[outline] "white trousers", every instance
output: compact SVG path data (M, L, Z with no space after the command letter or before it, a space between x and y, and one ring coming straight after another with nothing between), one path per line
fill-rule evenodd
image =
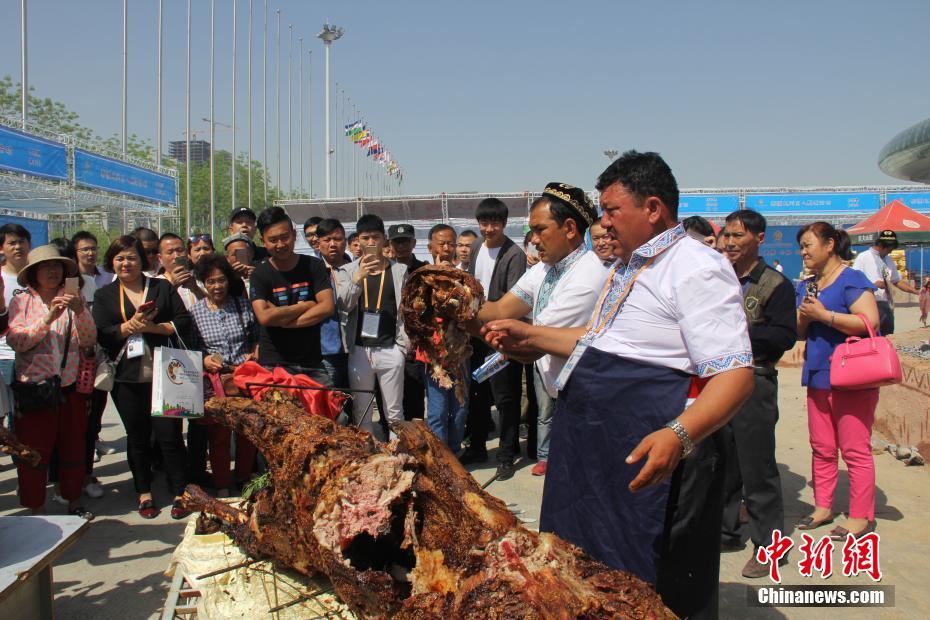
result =
M349 356L349 376L350 388L360 390L373 390L377 378L385 411L381 412L390 423L403 421L403 399L405 354L397 344L392 347L381 348L354 346ZM356 423L365 415L359 427L363 430L373 432L373 406L368 409L371 398L368 394L355 394L353 400L353 417Z

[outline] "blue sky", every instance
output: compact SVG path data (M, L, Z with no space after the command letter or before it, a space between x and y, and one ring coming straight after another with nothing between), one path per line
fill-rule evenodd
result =
M298 34L313 53L315 193L322 192L322 44L314 37L326 19L347 29L345 37L334 45L334 77L405 169L405 193L539 190L552 179L589 187L606 164L605 148L657 150L667 158L682 187L852 185L898 183L877 170L877 152L898 131L930 115L930 83L925 78L926 34L930 5L926 0L733 2L528 1L404 2L269 0L269 166L275 168L273 89L274 8L282 9L282 75L286 75L287 24L294 24L295 72ZM120 123L121 0L29 0L30 81L39 94L60 100L79 113L83 123L104 136L118 132ZM130 0L129 131L155 137L155 0ZM165 0L164 140L181 139L184 124L186 1ZM194 0L193 129L205 129L209 108L209 0ZM231 0L217 0L217 121L231 122ZM0 24L0 74L19 76L19 0L3 0ZM246 150L246 61L248 0L239 0L238 149ZM261 0L255 0L253 156L261 161ZM287 165L286 83L282 77L282 142ZM217 133L217 148L230 147L229 132ZM295 82L292 133L297 132L297 87ZM293 140L294 180L297 185L297 137ZM351 150L339 133L336 145Z

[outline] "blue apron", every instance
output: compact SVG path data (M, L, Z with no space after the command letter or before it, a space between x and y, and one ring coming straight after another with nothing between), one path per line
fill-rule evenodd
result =
M632 361L588 347L559 395L552 423L551 443L541 511L540 530L552 532L580 547L593 557L613 568L628 571L655 585L663 540L670 485L669 480L635 493L629 491L628 486L646 460L627 466L625 459L644 437L661 428L684 410L691 376L679 371Z

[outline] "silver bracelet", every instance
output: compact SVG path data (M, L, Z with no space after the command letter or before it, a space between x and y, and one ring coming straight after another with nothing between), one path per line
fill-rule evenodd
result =
M831 319L829 324L828 327L833 327L835 321L836 313L835 311L831 311Z

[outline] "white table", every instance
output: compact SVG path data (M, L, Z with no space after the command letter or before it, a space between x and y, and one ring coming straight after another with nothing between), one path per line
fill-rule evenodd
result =
M84 519L74 516L8 516L0 517L0 618L34 618L49 619L54 617L52 578L52 563L77 540L90 523Z

